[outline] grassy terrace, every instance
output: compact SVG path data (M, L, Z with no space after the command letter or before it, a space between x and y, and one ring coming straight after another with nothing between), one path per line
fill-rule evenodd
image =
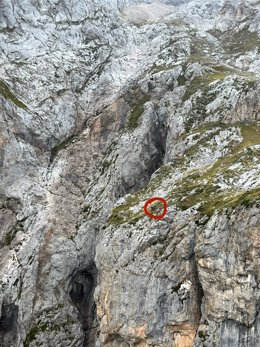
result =
M230 189L222 192L217 184L218 178L221 177L227 180L232 177L236 179L240 174L229 168L234 164L239 162L242 166L243 172L247 172L254 164L255 157L260 154L252 151L249 147L255 145L260 144L260 125L237 125L240 129L243 141L232 148L229 154L219 159L211 166L200 169L190 171L185 175L188 165L189 157L182 158L169 165L165 165L158 170L156 174L146 187L137 193L129 197L125 203L114 208L109 219L110 224L115 225L120 225L124 223L132 224L144 217L143 205L146 200L154 195L153 193L163 182L169 175L177 170L183 172L182 176L174 185L169 187L166 199L169 207L172 200L180 209L185 210L200 203L199 211L204 215L211 216L215 210L220 210L227 207L235 207L241 204L247 205L251 202L260 198L260 187L246 191ZM202 126L201 128L195 129L195 132L202 133L210 129L227 127L226 125L210 123ZM154 207L151 207L151 212L155 211L159 214L161 210L161 203L156 203ZM200 140L192 149L194 154L201 145ZM139 203L141 209L134 210Z
M209 84L215 81L220 80L224 80L227 76L238 75L244 78L244 84L248 85L249 87L253 87L257 81L251 73L242 73L234 69L221 65L213 66L214 71L208 73L202 76L196 77L191 81L187 83L187 87L186 92L183 98L183 102L187 100L194 94L199 90L201 90L205 93L208 93L210 90ZM211 102L209 100L207 103ZM214 95L211 96L214 98Z
M230 70L227 70L223 68L223 71L219 66L218 71L217 71L198 77L194 78L187 86L187 87L183 100L184 101L188 100L189 98L199 90L202 90L207 92L209 84L217 80L222 80L230 74Z
M227 53L235 54L244 53L251 51L259 47L260 45L260 38L257 34L256 32L251 32L246 29L242 29L244 30L228 32L224 33L224 34L219 31L215 30L210 33L221 41L223 47Z
M188 100L194 95L193 109L190 113L186 122L185 127L186 132L189 132L193 126L199 125L204 120L207 111L206 106L215 100L217 96L218 92L210 84L215 81L223 81L226 77L231 76L235 76L231 84L233 88L246 92L255 87L257 83L255 76L250 73L243 73L239 72L235 69L220 65L213 66L214 70L210 71L202 76L195 77L192 81L186 81L183 85L185 84L186 88L185 94L183 96L182 101L184 102ZM228 111L228 107L220 105L217 112L222 114L224 111ZM185 77L181 75L182 79Z
M170 196L175 196L175 201L180 208L184 210L200 203L200 207L199 209L203 214L212 215L216 209L222 209L226 207L234 207L240 204L246 204L255 199L260 197L260 187L253 190L245 191L220 191L217 182L218 177L229 179L231 177L236 177L236 172L229 169L233 164L241 163L245 173L254 163L254 158L256 154L251 152L250 150L244 151L247 147L260 144L260 126L252 125L243 125L240 128L244 140L232 149L230 154L217 160L215 164L202 170L194 170L183 177L177 184L171 192Z
M194 129L194 124L199 124L204 120L207 105L216 98L215 92L211 90L210 83L217 81L222 81L227 77L232 75L241 77L241 88L247 90L256 84L255 76L251 73L238 71L234 68L216 63L204 55L200 46L196 44L196 48L187 63L199 62L207 68L208 72L202 76L195 77L192 81L188 81L182 73L178 79L178 85L186 85L186 91L183 97L184 102L200 90L202 94L196 97L195 109L190 120L188 119L185 129L186 133L183 138L194 133L200 138L198 142L187 150L184 157L160 168L146 187L128 198L125 203L114 208L109 219L111 225L119 225L125 223L132 224L144 217L143 206L144 202L154 195L154 191L162 184L169 175L177 171L183 173L182 177L172 186L168 187L167 203L173 200L176 205L183 210L188 209L195 205L200 204L199 210L205 215L211 215L216 210L220 210L226 207L234 207L240 204L247 204L252 201L260 198L259 188L246 191L235 191L231 189L222 192L217 185L218 177L226 178L239 177L239 173L233 171L228 168L239 161L243 167L243 172L247 172L254 163L253 161L256 154L249 151L245 152L246 148L253 145L260 144L260 127L255 125L233 125L239 128L244 140L231 149L228 155L216 161L214 165L197 170L188 171L189 161L198 151L201 146L206 145L211 138L221 130L229 128L228 124L220 123L206 123ZM128 120L128 130L132 130L137 127L139 119L143 112L144 104L150 99L146 95L136 103ZM153 65L152 72L166 71L172 69L172 65ZM160 213L161 204L157 203L151 210ZM247 49L254 47L258 39L252 34L253 41ZM201 135L212 129L211 134ZM235 39L240 39L238 34ZM196 113L196 119L193 118Z
M113 225L120 225L126 222L130 224L133 224L139 220L144 217L143 207L138 212L134 212L132 209L136 207L138 204L143 203L151 196L153 192L171 172L173 168L169 165L165 165L160 168L157 172L156 176L152 179L150 181L147 187L144 188L135 194L129 197L125 203L118 206L114 208L111 215L109 219L109 223ZM158 214L160 211L160 206L161 206L159 202L155 202L155 203L151 205L151 212L153 213L159 208Z

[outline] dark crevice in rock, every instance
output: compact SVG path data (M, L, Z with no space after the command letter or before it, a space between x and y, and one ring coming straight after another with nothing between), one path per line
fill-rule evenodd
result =
M194 275L196 280L196 290L198 306L200 309L202 304L202 300L204 296L204 293L202 285L199 279L198 271L196 262L195 265ZM201 309L200 310L200 315L201 313Z
M77 307L79 314L79 320L82 325L83 330L85 334L84 346L89 347L94 346L97 332L97 328L96 307L94 300L94 292L97 282L97 269L94 262L87 267L82 270L77 271L72 278L70 285L71 288L69 293L73 304Z
M67 147L74 139L76 135L70 135L72 136L68 136L67 138L60 142L51 149L50 159L50 163L48 164L52 164L52 163L59 152Z
M163 121L159 120L159 125L155 123L152 129L152 133L151 134L153 138L153 143L156 149L156 154L151 156L148 169L147 170L150 179L151 175L160 167L163 165L164 157L165 156L166 142L167 135L166 131L166 127Z
M194 287L195 292L194 294L196 298L197 304L197 311L194 318L195 318L196 325L197 327L196 331L196 335L198 334L199 326L200 323L203 318L202 309L203 300L204 294L203 288L199 278L198 268L197 266L195 254L194 255L194 265L193 272L195 280L195 289Z
M1 310L0 325L0 347L10 347L15 345L15 342L17 338L17 326L18 310L18 306L12 303L13 304L8 304L4 302L3 302Z
M143 144L140 143L143 153L140 158L142 165L140 165L137 161L135 166L140 167L140 171L137 176L136 169L135 172L136 177L132 176L126 177L122 177L122 185L123 191L121 195L128 194L128 193L132 194L147 186L153 173L163 165L164 161L166 145L167 131L164 117L160 115L160 110L156 110L156 113L152 119L150 129L143 139ZM117 190L117 192L121 192L120 186Z

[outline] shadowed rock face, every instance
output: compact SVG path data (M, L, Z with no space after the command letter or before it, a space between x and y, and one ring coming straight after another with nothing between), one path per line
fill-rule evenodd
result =
M155 1L123 0L59 1L3 1L0 6L0 103L0 347L255 347L259 346L259 259L260 115L260 14L258 1ZM167 215L161 220L149 219L142 210L146 201L155 195L167 200ZM161 214L161 204L149 206L153 214Z
M97 282L97 270L94 264L85 269L77 272L73 277L71 281L71 288L69 293L73 303L77 308L79 312L79 319L82 325L85 335L84 346L93 346L95 343L97 331L96 305L94 301L94 292Z
M7 304L3 303L2 306L1 310L0 325L0 346L3 347L10 347L15 345L17 338L17 324L18 312L18 308L19 307L14 304Z

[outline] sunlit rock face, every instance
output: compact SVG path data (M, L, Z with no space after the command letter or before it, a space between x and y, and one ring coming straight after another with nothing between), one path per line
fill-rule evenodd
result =
M63 1L3 0L0 5L0 248L0 347L7 347L233 347L259 347L259 283L260 115L260 1L134 1ZM143 209L145 202L152 197L163 197L167 203L167 215L159 221L146 216ZM162 209L161 203L149 206L151 213L159 215Z

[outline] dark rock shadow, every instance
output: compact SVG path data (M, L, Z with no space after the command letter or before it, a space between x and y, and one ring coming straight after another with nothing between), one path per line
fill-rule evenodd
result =
M97 282L97 269L94 262L84 269L76 271L72 278L70 285L70 292L69 292L71 300L78 310L79 314L79 321L81 322L82 326L85 336L84 346L89 347L94 346L96 338L97 332L97 328L96 305L94 301L94 292Z

